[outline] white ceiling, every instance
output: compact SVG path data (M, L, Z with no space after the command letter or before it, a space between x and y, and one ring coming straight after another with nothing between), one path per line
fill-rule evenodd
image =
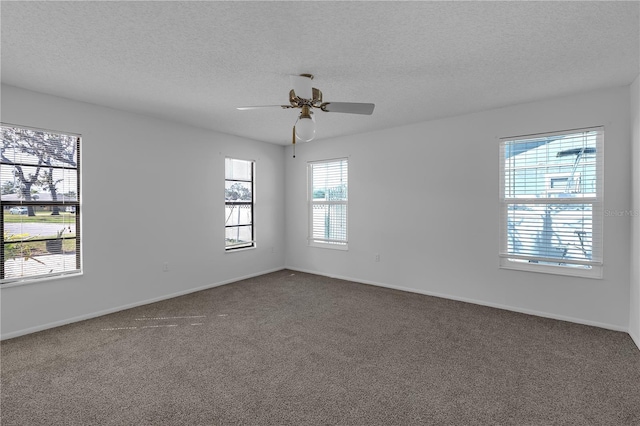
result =
M316 112L317 139L369 131L595 89L630 84L640 71L640 2L209 2L1 2L1 82L59 96L168 119L257 140L280 144L290 143L297 110L267 109L239 111L234 108L245 105L284 104L288 102L289 74L314 73L314 86L323 91L325 101L370 102L377 104L372 116Z

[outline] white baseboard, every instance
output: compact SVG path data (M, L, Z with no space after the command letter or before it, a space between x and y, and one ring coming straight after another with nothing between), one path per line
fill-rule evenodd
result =
M49 323L36 326L4 334L0 336L0 340L5 340L57 327L77 322L102 316L121 311L153 303L208 289L228 284L266 274L286 269L283 267L276 268L264 271L206 285L199 287L140 301L100 311L90 313Z
M433 292L407 287L400 286L343 276L326 274L316 271L307 270L288 266L285 269L318 275L370 285L398 290L430 296L453 300L515 312L547 318L570 322L585 325L598 327L600 328L629 333L629 329L617 325L604 323L550 313L504 305L480 300ZM634 339L637 345L639 343L638 339Z

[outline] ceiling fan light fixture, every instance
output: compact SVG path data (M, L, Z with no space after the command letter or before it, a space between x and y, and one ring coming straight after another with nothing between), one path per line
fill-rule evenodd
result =
M312 140L315 136L316 128L315 124L315 120L311 114L308 107L304 106L300 115L294 127L295 129L295 134L298 139L303 142L308 142Z

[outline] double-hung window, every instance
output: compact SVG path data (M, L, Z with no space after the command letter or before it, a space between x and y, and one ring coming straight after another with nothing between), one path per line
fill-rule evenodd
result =
M255 247L254 226L253 222L254 214L254 179L255 163L251 161L229 158L225 158L225 249L229 251Z
M81 139L79 135L27 128L2 123L2 143L0 147L0 177L1 193L0 197L1 213L2 243L0 247L0 283L18 282L81 272L80 207L80 147Z
M347 223L348 215L348 159L341 159L312 162L308 163L308 179L309 185L308 192L309 214L309 245L340 249L347 249L348 241Z
M502 139L500 143L500 198L501 202L499 259L501 267L508 268L598 278L602 277L603 173L603 127L576 130Z

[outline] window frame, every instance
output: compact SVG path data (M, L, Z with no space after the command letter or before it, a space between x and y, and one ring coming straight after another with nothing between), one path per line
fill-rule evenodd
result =
M348 223L349 216L348 199L349 161L348 157L310 161L307 164L308 220L308 233L307 240L309 246L314 247L348 251L348 232L349 228ZM313 169L314 165L325 164L330 164L333 163L343 163L347 165L345 199L341 200L314 200L313 195L313 178L314 180ZM322 206L320 205L333 206L340 205L344 206L345 212L343 225L345 229L345 238L336 240L314 238L314 227L313 212L314 206Z
M82 185L81 156L82 135L77 133L64 131L53 130L1 122L0 126L55 135L63 135L76 138L75 145L76 168L49 164L43 167L53 170L76 170L76 200L66 198L63 193L62 201L34 200L25 201L3 200L0 195L0 229L2 233L2 240L0 244L0 287L5 288L17 285L29 284L59 278L82 275L83 269L81 218L81 201L82 197L81 192ZM75 269L40 274L6 278L5 251L5 232L4 209L13 207L24 207L28 208L45 207L56 207L64 210L71 206L74 216L75 236L62 239L75 239ZM24 162L4 162L0 159L0 168L9 166L38 167L37 163L31 164ZM28 240L15 240L19 243L27 242L32 243L51 241L51 238L28 238Z
M499 232L500 238L498 255L499 268L589 278L602 279L603 275L604 165L604 126L595 126L575 129L511 137L500 138L499 157L499 197L500 201ZM584 195L574 198L567 198L557 197L557 191L553 183L554 179L565 179L569 188L571 178L575 180L575 173L581 179L580 173L574 168L572 176L565 172L546 173L544 182L548 192L552 196L542 198L510 196L506 196L506 157L505 148L507 144L538 139L573 135L584 133L586 138L588 132L595 132L595 191L593 196ZM575 259L554 263L547 258L530 255L519 255L509 251L509 223L508 219L510 204L515 209L516 205L571 205L590 205L591 215L591 259L582 261ZM553 167L552 163L538 163L533 168ZM536 183L541 182L537 177ZM583 238L579 236L581 244Z
M236 202L227 201L225 195L225 215L226 217L226 208L228 205L241 206L250 206L251 210L251 224L226 225L226 221L229 220L225 217L225 252L227 253L253 249L256 247L255 229L255 176L256 164L255 160L248 160L232 157L225 157L225 192L227 182L234 182L251 183L251 201L234 201ZM227 179L227 160L240 161L245 162L250 164L251 176L251 180L237 179ZM244 227L249 225L251 228L251 241L247 242L239 243L228 245L226 239L226 235L227 229Z

